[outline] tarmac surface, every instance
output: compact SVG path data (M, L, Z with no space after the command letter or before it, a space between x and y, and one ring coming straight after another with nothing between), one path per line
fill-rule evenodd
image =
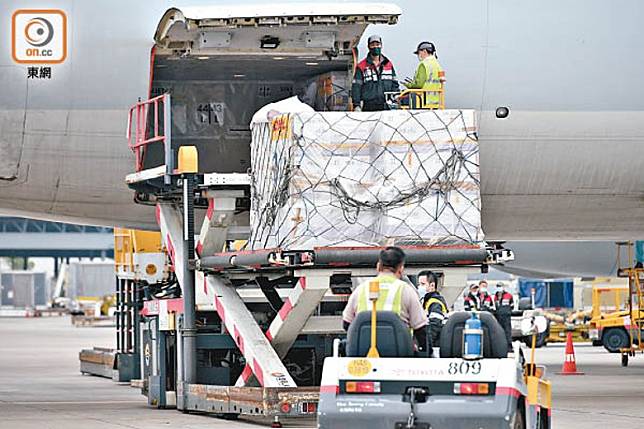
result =
M148 407L145 399L137 389L102 378L79 374L78 352L83 348L99 347L114 347L114 329L110 328L73 327L68 317L22 319L0 319L0 429L115 429L119 428L146 429L177 427L184 429L211 428L248 428L269 427L266 421L226 421L203 415L185 414L172 410L159 410ZM567 428L604 429L609 426L644 427L644 355L634 357L627 368L620 367L620 355L607 353L603 348L582 344L576 344L577 367L586 374L579 376L561 376L553 373L560 370L564 354L563 345L551 345L538 351L538 362L548 365L548 373L553 381L554 427L558 429ZM315 427L315 421L286 422L285 427Z

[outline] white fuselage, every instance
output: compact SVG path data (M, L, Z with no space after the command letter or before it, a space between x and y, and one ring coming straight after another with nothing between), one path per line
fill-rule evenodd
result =
M624 0L613 6L597 0L546 1L472 0L427 3L408 0L397 2L403 12L398 25L367 28L366 35L377 33L383 37L383 51L394 63L400 76L412 75L417 60L412 52L419 41L431 39L438 48L438 57L447 73L447 107L478 109L479 115L483 224L487 239L618 239L644 235L644 175L641 170L644 157L644 88L640 83L644 68L641 52L643 4L636 0ZM0 213L82 223L156 228L153 209L135 204L123 178L134 169L133 157L125 141L127 109L138 100L149 97L150 55L156 26L166 9L199 2L147 2L51 0L49 7L63 9L69 17L69 56L64 63L52 66L52 79L27 79L27 66L13 63L10 42L0 44ZM0 19L7 36L13 11L26 6L16 0L0 4ZM506 119L497 119L494 110L506 105L511 111Z

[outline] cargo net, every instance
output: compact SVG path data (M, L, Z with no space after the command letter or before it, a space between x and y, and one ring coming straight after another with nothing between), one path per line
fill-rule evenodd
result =
M408 111L400 110L372 113L324 112L297 113L279 116L270 122L254 124L252 131L252 196L250 249L275 248L302 250L322 246L447 245L477 244L482 242L478 149L474 113L468 110Z

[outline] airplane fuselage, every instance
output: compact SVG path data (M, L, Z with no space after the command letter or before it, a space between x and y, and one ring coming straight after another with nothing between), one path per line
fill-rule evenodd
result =
M384 52L394 63L400 76L412 75L417 60L412 52L419 41L430 39L437 45L439 60L447 72L447 106L454 108L475 108L479 114L479 127L483 228L488 239L617 239L644 235L644 176L641 172L644 142L644 88L639 82L644 74L640 24L644 15L644 5L635 0L621 1L610 7L599 1L535 2L503 0L420 3L399 0L403 13L398 25L370 27L365 34L379 33L384 39ZM53 0L48 7L62 9L68 17L68 56L61 64L51 65L51 78L28 78L28 66L14 63L9 42L0 45L0 213L82 223L155 228L153 209L135 204L123 178L134 169L133 156L126 145L125 132L128 108L139 99L148 99L150 87L150 55L156 27L165 10L172 6L180 7L184 2L67 1ZM12 14L30 4L11 0L0 5L0 18L8 41ZM496 118L498 107L508 107L508 118Z

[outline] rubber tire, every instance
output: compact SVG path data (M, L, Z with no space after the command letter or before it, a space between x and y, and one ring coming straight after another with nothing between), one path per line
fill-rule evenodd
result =
M526 429L525 422L525 416L523 408L524 407L518 406L516 412L513 417L513 420L510 427L512 429ZM523 400L522 396L519 400Z
M537 334L536 342L535 344L536 348L540 348L546 345L547 345L549 334L548 330L544 332L539 334ZM523 343L529 348L532 346L532 336L528 336L522 338Z
M547 345L549 336L549 330L547 330L537 335L536 342L536 348L540 348Z
M623 348L627 348L630 344L628 333L622 328L610 328L605 330L602 336L602 343L607 351L613 353L617 353Z
M237 413L225 413L221 414L217 414L217 418L218 417L224 420L231 421L235 421L239 419L239 414Z

